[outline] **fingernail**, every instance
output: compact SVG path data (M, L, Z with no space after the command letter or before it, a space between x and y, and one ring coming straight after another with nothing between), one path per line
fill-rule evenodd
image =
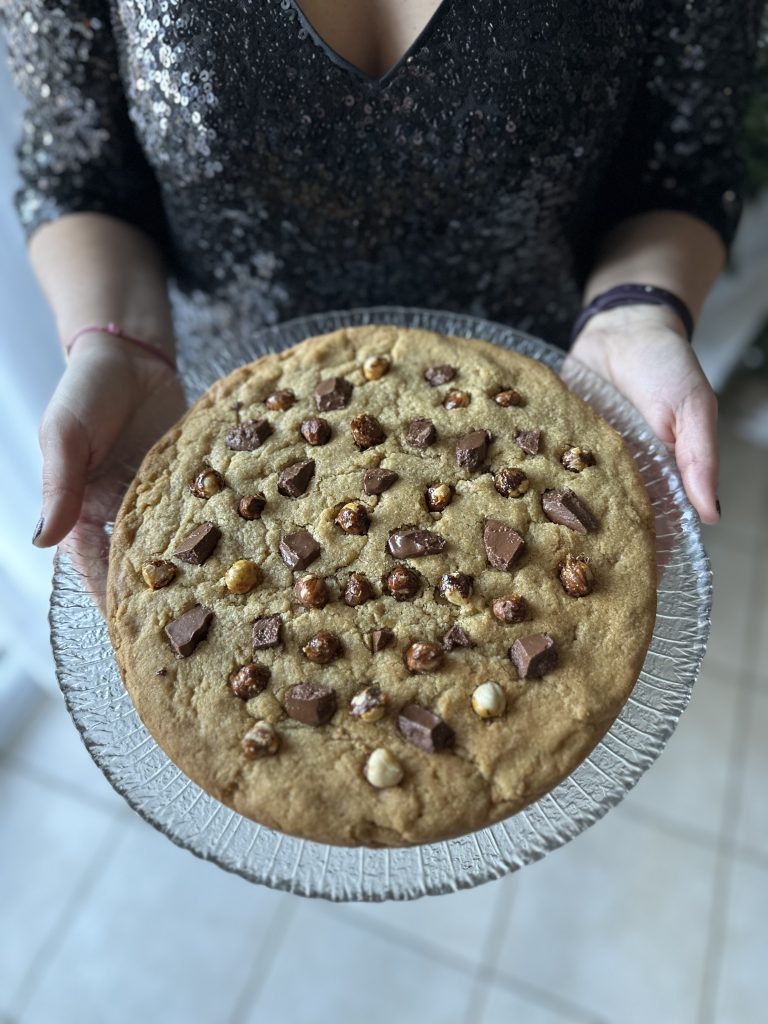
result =
M717 498L716 501L716 508L719 516L721 516L721 504L719 498Z
M38 521L35 528L32 539L32 543L36 545L39 537L41 533L44 526L44 517L41 516Z

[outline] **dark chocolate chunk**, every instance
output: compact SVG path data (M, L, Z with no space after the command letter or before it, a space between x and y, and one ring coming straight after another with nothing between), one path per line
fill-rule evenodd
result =
M444 549L446 542L445 538L431 531L413 526L405 526L391 532L386 547L389 554L398 559L412 558L438 554Z
M425 448L434 444L437 438L437 433L434 425L431 420L424 418L418 418L411 421L409 426L406 439L408 444L413 447L420 448Z
M363 451L383 443L386 439L386 435L380 423L375 417L368 414L362 414L353 418L350 424L350 428L355 445L359 450Z
M311 417L303 421L300 426L300 432L305 441L314 446L320 446L325 444L330 440L332 431L329 423L324 419L316 417Z
M190 564L198 565L203 564L213 551L221 536L221 532L213 522L204 522L192 530L182 541L173 553L173 557Z
M488 519L485 524L483 538L488 564L501 571L509 571L524 547L525 542L523 537L515 530L504 522L494 519Z
M245 421L228 432L226 436L227 447L236 451L250 451L258 449L272 432L272 427L266 419Z
M254 651L276 646L280 643L281 621L280 615L276 614L271 616L261 617L254 620L252 630L252 647Z
M528 454L533 456L538 454L540 449L540 443L541 431L537 429L533 430L515 432L515 440L519 448Z
M473 647L474 643L463 628L455 623L444 635L442 639L443 647L445 651L450 651L457 647Z
M281 536L279 548L282 559L289 568L303 570L319 557L322 548L306 528L290 534Z
M321 411L328 411L341 409L347 406L351 397L353 388L352 384L344 378L332 377L321 381L317 386L314 392L317 409Z
M394 643L395 635L393 631L387 628L381 628L371 632L370 637L370 645L372 653L376 653L389 647Z
M456 374L456 368L449 365L440 365L427 368L424 373L424 378L433 388L447 383L453 380Z
M539 678L556 666L558 662L558 656L552 638L547 634L532 634L527 636L517 639L508 652L509 657L515 666L521 679L532 678Z
M319 726L327 723L333 716L337 708L337 700L335 692L328 688L312 683L299 683L289 688L286 692L284 698L284 706L287 713L291 718L310 726Z
M280 494L287 497L295 498L304 494L315 472L315 461L311 459L287 467L279 474L277 489Z
M491 437L490 433L486 430L475 430L461 437L456 444L456 460L458 465L471 471L475 471L481 468L486 458Z
M577 495L571 489L547 489L542 494L541 502L544 513L551 522L559 525L563 525L576 532L584 534L597 528L598 521Z
M379 495L390 488L399 478L397 473L391 470L380 468L373 468L366 471L363 478L363 488L366 494L371 495Z
M214 613L208 608L198 604L167 624L164 630L172 650L177 658L184 658L192 654L200 642L207 636Z
M397 719L397 727L406 740L415 746L427 752L434 752L446 749L453 746L455 738L454 730L437 715L419 704L408 704L400 712Z

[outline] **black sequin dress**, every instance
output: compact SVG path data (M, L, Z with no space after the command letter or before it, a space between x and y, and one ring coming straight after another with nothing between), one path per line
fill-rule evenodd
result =
M714 0L445 0L405 55L379 80L363 74L323 43L293 0L6 0L0 11L7 32L12 69L29 103L18 153L22 184L16 201L26 232L64 213L87 210L109 213L140 225L161 241L180 291L230 329L244 330L309 312L377 304L428 306L490 317L564 345L600 234L621 218L650 209L681 209L704 219L729 243L739 217L741 166L735 141L750 82L762 1Z

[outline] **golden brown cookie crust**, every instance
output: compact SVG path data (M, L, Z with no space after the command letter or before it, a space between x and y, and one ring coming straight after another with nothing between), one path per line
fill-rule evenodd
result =
M449 338L423 330L376 325L338 330L248 364L216 383L147 454L123 502L112 538L108 584L108 623L118 665L141 718L166 754L201 787L243 815L296 836L343 845L408 845L461 834L512 815L555 786L592 750L618 714L640 672L655 620L654 518L636 465L618 434L543 364L483 341ZM425 580L417 599L399 602L382 592L382 578L396 563L384 548L390 530L413 522L446 538L442 553L407 561ZM141 563L150 558L168 559L193 525L214 521L223 533L212 555L199 567L175 561L179 573L170 585L153 592L142 582ZM487 467L521 467L530 479L529 491L518 499L497 494L491 473L460 470L455 457L456 439L480 427L492 432ZM405 740L395 726L398 709L414 701L437 713L455 730L455 749L428 754ZM303 680L336 690L339 708L329 724L313 728L286 716L282 706L287 687ZM540 679L520 680L506 653L517 637L545 632L554 637L560 664ZM544 517L540 493L550 488L572 488L598 519L598 529L583 536ZM185 659L175 659L164 634L165 624L199 602L215 612L207 638ZM439 670L415 676L404 665L404 649L415 640L437 641L458 622L476 645L447 652ZM525 536L526 549L510 573L488 567L481 531L486 518L500 518ZM319 558L305 573L289 570L279 555L280 536L306 526L323 547ZM272 671L266 690L246 703L234 696L226 683L232 670L255 659ZM567 595L557 575L567 553L587 556L595 577L594 592L578 599ZM392 788L375 789L362 774L367 758L379 746L391 751L403 768L403 781ZM249 762L243 755L241 739L257 719L271 722L282 739L278 754ZM241 420L268 418L274 433L255 451L231 452L224 438L236 422ZM388 713L376 723L349 716L348 701L363 685L376 683L389 695ZM348 408L317 413L313 396L318 381L331 376L344 377L355 386ZM327 579L334 599L321 610L305 610L293 599L293 582L309 572ZM310 637L324 628L342 637L345 654L327 666L309 664L301 649ZM292 500L277 493L277 476L287 465L313 458L317 469L304 496ZM242 557L256 561L264 572L263 582L245 596L228 593L222 578L231 564ZM473 690L490 679L500 683L507 700L506 714L483 720L470 707ZM371 511L367 536L344 535L333 521L340 504L360 498ZM442 573L462 572L474 577L472 600L461 608L434 596ZM349 423L361 411L376 416L387 434L385 443L361 452L353 444ZM273 613L282 617L282 646L252 653L252 620ZM490 613L493 600L515 592L527 597L530 615L524 623L502 624ZM371 578L379 596L354 609L339 596L351 570ZM379 498L363 494L363 471L378 465L398 471L399 480ZM418 416L433 419L439 440L426 449L413 449L404 441L409 422ZM205 501L189 492L189 485L206 465L221 472L226 487ZM313 448L299 435L300 422L318 414L334 427L330 443ZM425 487L442 481L455 485L455 498L444 512L426 511ZM595 452L596 465L571 473L559 463L561 452L575 444ZM249 522L237 514L238 499L256 490L267 495L262 517ZM285 412L268 412L263 399L278 388L291 388L299 400ZM525 456L513 439L516 430L541 429L541 453ZM448 363L459 370L451 383L432 388L423 378L425 368ZM367 381L361 370L366 357L389 355L392 369L380 379ZM368 646L371 631L384 626L396 632L395 645L374 655ZM516 387L526 404L502 409L491 397L503 387ZM447 410L442 403L451 388L469 392L470 405Z

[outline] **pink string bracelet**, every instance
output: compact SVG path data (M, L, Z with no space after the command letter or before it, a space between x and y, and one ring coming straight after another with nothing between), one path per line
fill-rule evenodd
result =
M137 346L149 354L160 360L175 372L177 368L175 360L159 347L142 339L127 333L111 321L104 325L90 325L79 329L64 347L65 355L69 356L76 342L83 336L89 333L106 333Z

